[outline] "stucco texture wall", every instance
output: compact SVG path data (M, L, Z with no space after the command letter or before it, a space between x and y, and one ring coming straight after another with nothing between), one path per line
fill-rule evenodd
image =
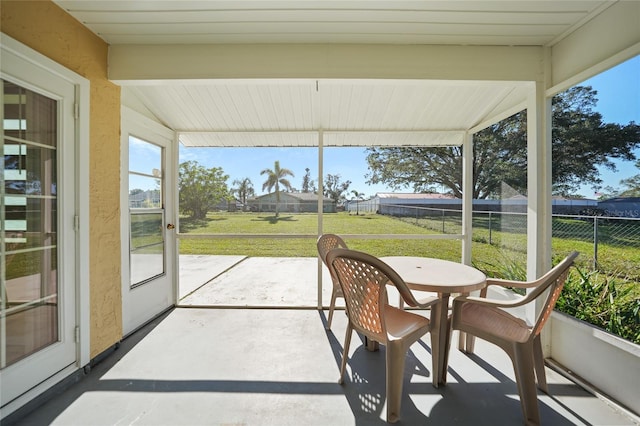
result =
M81 142L90 144L90 337L90 356L94 357L122 338L122 318L120 237L120 88L107 79L108 45L51 1L4 1L0 1L0 30L15 39L75 72L90 80L90 140Z

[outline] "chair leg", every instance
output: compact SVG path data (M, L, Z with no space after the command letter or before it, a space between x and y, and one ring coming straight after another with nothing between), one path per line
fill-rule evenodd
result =
M367 350L371 352L375 352L379 351L379 342L373 340L367 336L364 336L364 345Z
M534 359L537 382L538 388L542 391L548 394L548 388L544 364L544 356L542 350L540 335L537 335L533 341Z
M463 352L469 354L473 354L474 352L475 336L474 336L462 331L459 331L458 349ZM461 293L462 296L468 296L470 293Z
M473 354L475 345L475 336L465 332L459 331L458 345L458 349L463 352L467 354Z
M341 364L340 375L338 382L339 384L343 384L344 380L344 376L346 367L347 359L349 351L350 343L352 335L352 327L350 321L347 326L345 338L344 345L343 355Z
M465 349L467 354L472 354L474 353L475 345L475 336L474 336L470 334L466 333L466 347Z
M448 303L449 295L445 293L441 295L440 301L431 307L431 341L433 376L433 384L435 388L446 384L448 363L448 357L450 342L451 323L448 317Z
M406 353L406 349L404 345L397 342L391 341L386 346L386 400L387 422L392 423L397 422L400 418L402 395L404 372Z
M331 300L330 304L329 313L327 324L327 329L331 329L331 325L337 297L337 292L335 288L334 288L332 292Z
M540 420L534 369L534 352L531 345L515 344L512 357L517 386L524 418L527 425L540 425Z

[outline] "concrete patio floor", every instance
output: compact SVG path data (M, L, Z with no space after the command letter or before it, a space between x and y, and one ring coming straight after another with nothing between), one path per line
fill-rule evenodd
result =
M180 280L179 293L181 306L229 306L242 307L246 306L261 307L317 307L317 277L318 259L305 257L293 258L278 258L233 256L181 255L179 259ZM328 305L330 301L332 285L327 269L323 275L323 305Z
M339 366L347 319L341 310L334 317L332 330L326 330L326 312L307 308L271 309L263 306L294 297L272 289L278 295L266 300L256 297L265 304L257 309L178 307L156 319L123 341L118 348L65 391L60 391L40 407L32 407L2 424L39 425L104 425L127 424L154 425L370 425L385 424L385 348L375 352L366 351L357 334L353 336L345 385L338 385ZM504 351L477 339L475 355L467 356L452 346L446 387L434 388L431 383L431 359L429 334L411 347L406 361L401 424L466 425L521 425L523 421L511 364ZM287 266L272 259L264 264L228 259L225 268L222 259L194 259L194 267L183 278L198 280L187 293L197 306L206 299L200 291L213 295L212 286L219 282L235 290L230 294L247 293L270 282L264 275L266 263L272 276L287 277L289 285L316 294L316 259L308 259L306 275L313 266L313 279L300 275L302 266L293 261L288 273L274 271ZM538 400L543 425L635 425L638 419L619 410L547 367L550 395L539 392ZM212 281L203 270L207 260L218 266L213 275L221 279ZM237 279L233 279L234 270L244 263L247 268L238 272ZM248 297L228 304L255 303ZM258 278L251 276L257 271L262 273Z

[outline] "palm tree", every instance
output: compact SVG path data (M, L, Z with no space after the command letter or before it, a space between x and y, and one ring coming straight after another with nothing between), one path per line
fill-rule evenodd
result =
M362 200L365 194L363 193L361 193L356 190L353 190L351 191L354 196L354 198L356 201L356 208L357 212L356 215L359 215L359 200Z
M243 205L243 209L246 209L246 202L247 198L255 195L255 191L253 187L253 184L249 178L246 177L242 179L238 179L234 180L232 184L235 188L233 191L239 198Z
M278 217L279 215L280 190L279 185L282 185L285 189L292 190L292 184L284 177L289 176L294 177L294 173L290 170L285 168L280 168L280 164L279 161L275 161L273 170L268 168L261 171L260 175L267 175L267 180L263 183L262 190L264 191L266 187L269 193L275 186L276 204L275 216Z

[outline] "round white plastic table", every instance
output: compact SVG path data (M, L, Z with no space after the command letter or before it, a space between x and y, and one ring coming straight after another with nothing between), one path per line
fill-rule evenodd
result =
M468 294L473 291L481 289L486 285L486 277L484 273L470 266L459 263L433 258L405 256L392 256L380 258L399 274L408 285L410 289L438 293L440 301L432 307L431 314L432 328L431 333L432 367L433 385L437 387L446 384L446 373L444 369L447 364L450 342L450 330L448 316L449 297L453 293Z

